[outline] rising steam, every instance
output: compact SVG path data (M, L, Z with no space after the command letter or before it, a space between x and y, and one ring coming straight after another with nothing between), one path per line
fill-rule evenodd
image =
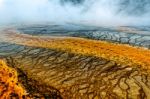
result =
M76 23L81 23L90 25L94 25L103 26L103 25L108 26L114 26L129 25L127 26L136 25L150 25L150 1L148 0L0 0L0 24L21 23L25 23L46 22L50 22L63 23L67 22Z

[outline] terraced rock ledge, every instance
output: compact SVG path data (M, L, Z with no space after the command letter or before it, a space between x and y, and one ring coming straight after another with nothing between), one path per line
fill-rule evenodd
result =
M26 97L30 96L29 98L33 97L37 98L54 99L60 98L67 99L149 99L150 97L149 92L150 94L150 50L142 48L119 44L115 44L102 41L91 40L87 39L70 37L38 36L33 36L25 34L20 34L15 31L5 31L5 44L4 42L0 44L0 56L4 59L8 66L15 69L18 74L19 82L27 93Z
M64 35L65 36L80 37L92 39L96 40L100 40L107 41L115 43L130 44L128 45L144 47L150 49L150 27L143 26L137 27L139 26L132 27L134 26L130 26L112 27L100 27L79 25L75 24L57 25L49 25L43 24L45 25L30 25L20 26L16 26L17 29L23 33L27 34L36 35L56 35L60 36Z

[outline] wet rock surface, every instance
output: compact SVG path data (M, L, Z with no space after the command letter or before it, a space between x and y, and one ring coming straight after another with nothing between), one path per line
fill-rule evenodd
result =
M30 34L33 35L47 35L64 36L82 37L86 38L99 40L103 40L113 42L121 43L125 44L129 44L133 46L137 46L144 47L149 49L150 47L150 27L143 27L145 26L137 27L123 27L126 28L132 29L127 31L125 30L121 31L117 29L105 27L95 27L80 25L70 24L66 24L68 25L42 25L26 26L18 27L18 30L24 33Z
M21 80L24 85L29 92L37 93L50 92L54 99L58 96L67 99L81 99L79 98L88 99L107 99L105 98L118 99L126 98L129 99L140 99L149 98L150 88L150 77L149 70L143 70L140 66L135 66L121 65L115 62L102 58L92 56L76 54L71 53L63 51L55 50L44 48L32 47L17 45L16 44L2 43L0 47L0 53L8 53L0 56L5 58L8 64L19 70L23 71L23 73L20 73ZM40 84L35 83L37 80ZM26 81L23 77L27 77ZM47 89L42 85L46 85ZM11 48L8 47L11 46Z

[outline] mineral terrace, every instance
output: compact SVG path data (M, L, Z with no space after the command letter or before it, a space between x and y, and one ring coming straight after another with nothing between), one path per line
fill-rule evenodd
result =
M116 29L112 32L101 32L97 30L83 31L78 31L66 32L62 35L52 32L52 27L49 31L45 26L41 27L27 28L27 27L15 29L7 29L1 30L0 57L1 58L0 65L0 98L3 99L7 98L9 99L13 98L32 99L150 99L150 49L150 42L149 44L150 37L147 33L139 30L130 30L127 28ZM40 34L36 35L33 33L43 32L48 32L55 33L47 36ZM142 32L140 35L139 32ZM3 79L5 78L9 80Z

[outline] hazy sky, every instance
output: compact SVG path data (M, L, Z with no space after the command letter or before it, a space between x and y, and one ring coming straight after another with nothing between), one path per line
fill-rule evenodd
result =
M81 4L74 5L73 3L61 3L60 0L0 0L0 24L17 23L22 23L47 22L54 22L63 23L67 22L78 23L82 23L101 26L103 25L110 26L131 25L149 25L150 23L150 1L146 0L86 0Z

